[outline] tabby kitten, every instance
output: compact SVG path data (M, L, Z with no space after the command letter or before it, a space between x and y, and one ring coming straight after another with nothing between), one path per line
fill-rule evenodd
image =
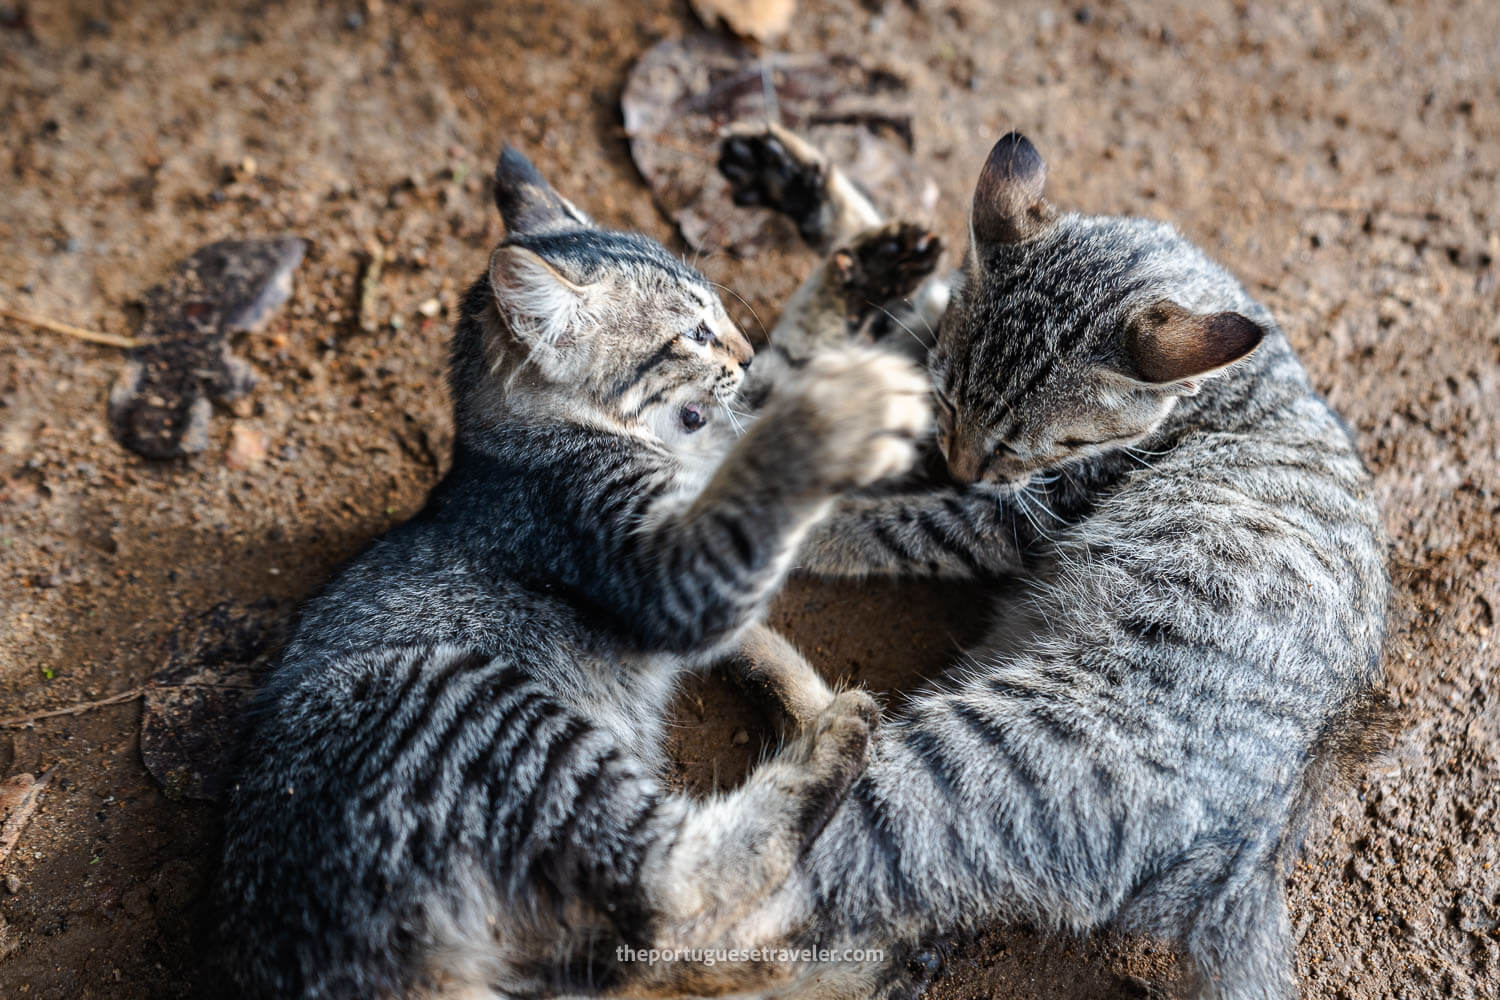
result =
M1230 275L1164 223L1059 213L1043 198L1044 162L1028 140L1014 133L993 147L972 203L970 246L930 356L942 455L954 483L848 500L808 535L798 562L813 572L1013 579L995 600L992 628L945 681L916 696L899 718L884 723L870 765L781 894L733 932L741 939L903 944L998 918L1081 932L1108 925L1174 939L1187 953L1196 998L1278 999L1295 993L1284 883L1311 806L1384 735L1371 695L1379 681L1388 586L1381 526L1369 477L1343 424L1314 390L1276 321ZM806 172L836 198L830 166L777 133L729 139L724 156L738 165L769 164L730 177L774 205L764 173ZM911 986L906 969L815 969L810 994L850 997ZM832 310L792 309L776 335L805 349L841 341L850 326ZM826 302L837 266L829 262L809 280L798 301Z
M282 998L372 998L455 993L519 997L604 991L618 984L615 947L681 947L703 942L777 886L823 826L864 762L875 705L863 691L831 695L796 652L757 622L788 569L795 546L840 493L903 469L930 420L924 376L912 365L871 351L836 351L787 379L743 437L729 421L753 354L706 280L645 237L602 231L546 184L526 159L508 149L498 164L494 192L509 233L465 298L450 357L457 440L451 469L419 516L375 542L305 606L293 637L254 705L255 723L229 809L221 889L228 970L247 996ZM735 792L701 803L663 788L662 720L677 676L730 653L803 722L803 732ZM760 975L753 967L681 972L674 988L721 992Z

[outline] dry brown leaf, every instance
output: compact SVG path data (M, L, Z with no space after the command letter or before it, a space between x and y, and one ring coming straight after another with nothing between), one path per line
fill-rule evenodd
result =
M691 0L692 9L706 27L715 28L721 22L737 35L765 42L783 35L787 30L796 7L796 0Z
M17 774L0 784L0 864L5 861L18 841L22 831L36 810L41 794L52 778L50 772L44 772L39 778L29 773Z
M921 222L932 219L938 188L913 158L913 120L904 79L896 73L840 54L752 53L742 44L702 33L685 39L663 41L646 52L631 69L622 97L622 110L632 155L660 208L674 220L689 245L703 253L723 249L743 257L771 247L800 246L793 224L773 212L735 207L716 164L722 131L733 122L775 120L804 135L828 153L889 214Z

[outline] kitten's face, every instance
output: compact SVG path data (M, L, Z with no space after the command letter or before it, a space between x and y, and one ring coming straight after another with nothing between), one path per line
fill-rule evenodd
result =
M509 228L508 238L491 256L490 281L498 308L526 355L526 361L560 394L589 402L594 412L627 427L645 430L681 451L706 450L736 423L732 410L754 350L727 315L710 282L646 236L601 230L545 184L526 163L523 167L507 154L497 174L497 197Z
M1180 397L1196 392L1201 381L1248 354L1261 341L1262 329L1236 313L1193 312L1214 306L1216 269L1167 225L1136 219L1057 216L1040 196L1045 167L1030 144L1017 135L1000 140L987 163L975 199L972 246L930 362L939 408L939 443L953 476L960 481L1021 482L1045 470L1141 440L1159 426Z

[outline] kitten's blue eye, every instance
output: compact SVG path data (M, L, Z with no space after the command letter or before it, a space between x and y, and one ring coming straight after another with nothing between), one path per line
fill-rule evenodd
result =
M716 339L705 323L701 323L687 333L688 338L699 344L706 344L714 342Z
M680 420L684 429L691 433L701 428L707 420L698 406L690 404L683 407L680 413Z

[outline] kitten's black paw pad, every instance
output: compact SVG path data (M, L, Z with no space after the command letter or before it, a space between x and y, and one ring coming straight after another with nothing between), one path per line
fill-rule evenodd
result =
M865 313L887 302L907 296L936 269L942 250L942 241L937 235L920 226L900 222L863 235L850 245L834 253L833 266L848 305L850 321L857 323Z
M736 134L725 139L721 146L718 168L729 183L733 202L742 206L763 206L780 212L792 219L804 236L810 238L817 233L825 198L822 166L798 159L779 138L768 132L760 134Z

